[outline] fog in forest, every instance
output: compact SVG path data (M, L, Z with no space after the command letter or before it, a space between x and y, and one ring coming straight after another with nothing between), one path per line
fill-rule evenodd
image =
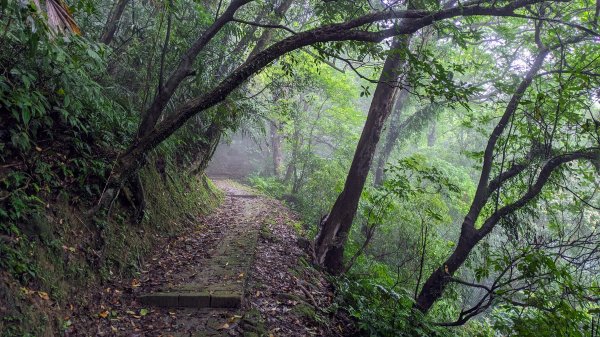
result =
M499 1L209 0L22 0L0 2L0 300L0 336L9 336L465 336L532 336L599 337L600 325L600 1L503 0Z

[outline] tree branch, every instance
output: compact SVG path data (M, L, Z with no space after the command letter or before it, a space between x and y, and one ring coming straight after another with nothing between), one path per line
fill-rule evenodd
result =
M546 163L541 170L535 182L523 196L516 201L501 208L489 217L478 231L478 235L482 237L486 235L490 232L500 219L507 215L512 213L525 206L528 202L537 197L553 172L561 165L572 161L584 159L595 161L600 160L600 148L590 148L585 150L556 156L546 162Z

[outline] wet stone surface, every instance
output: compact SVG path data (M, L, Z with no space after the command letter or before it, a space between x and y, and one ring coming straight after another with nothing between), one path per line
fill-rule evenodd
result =
M327 312L326 308L332 304L333 296L332 288L321 273L308 265L309 255L297 245L298 220L295 215L279 201L258 195L247 187L228 180L218 180L214 182L225 194L224 201L216 211L207 216L190 217L190 226L176 237L164 241L164 245L158 246L141 266L140 276L133 278L115 278L91 290L81 305L73 300L66 311L69 326L64 331L64 336L162 336L166 337L237 336L354 336L351 324L347 319Z
M161 307L226 308L238 308L242 306L245 285L248 273L253 262L262 222L260 218L262 210L262 203L252 202L246 199L256 200L259 196L240 191L225 182L217 181L217 185L226 193L226 202L235 202L239 205L238 217L229 223L227 231L209 257L197 264L191 266L186 270L181 271L182 276L173 283L155 287L147 293L141 294L139 298L141 303Z

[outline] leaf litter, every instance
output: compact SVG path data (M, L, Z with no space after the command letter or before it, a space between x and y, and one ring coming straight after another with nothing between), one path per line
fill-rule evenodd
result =
M308 255L297 245L298 235L292 225L297 222L297 216L280 202L266 197L247 197L248 193L255 193L246 187L227 180L220 180L215 182L227 195L221 206L212 214L196 217L194 226L156 248L143 265L139 276L126 279L115 277L98 289L92 291L87 305L68 305L64 336L242 336L248 331L267 336L350 336L354 331L351 321L339 312L329 312L334 296L331 285L321 273L307 265ZM240 282L247 282L246 293L242 308L238 309L150 308L138 302L137 298L140 294L152 292L165 287L186 283L198 273L216 251L220 242L224 239L232 225L239 221L252 222L262 227L254 261L246 276L242 271L238 276ZM248 207L258 211L253 217L244 212Z

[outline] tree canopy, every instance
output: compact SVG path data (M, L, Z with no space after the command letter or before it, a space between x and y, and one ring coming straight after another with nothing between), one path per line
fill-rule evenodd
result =
M266 193L284 199L301 215L315 265L334 276L340 305L367 335L595 336L599 334L600 266L600 96L600 56L599 3L585 0L362 1L342 0L170 0L148 1L120 0L0 0L0 159L0 267L22 284L36 281L34 220L49 212L50 204L64 197L90 225L91 252L110 250L104 231L116 209L124 207L132 219L122 226L147 226L157 208L148 171L156 172L165 185L185 189L192 176L203 176L226 145L242 138L245 158L224 158L224 163L246 162L254 172L247 180Z

